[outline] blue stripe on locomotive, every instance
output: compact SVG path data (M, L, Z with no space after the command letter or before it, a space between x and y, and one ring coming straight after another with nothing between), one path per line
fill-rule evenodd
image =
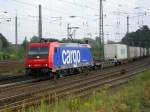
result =
M78 67L84 66L88 66L93 65L93 58L91 50L91 48L81 47L58 47L56 51L56 48L54 51L54 55L53 62L56 70L57 69L64 69Z

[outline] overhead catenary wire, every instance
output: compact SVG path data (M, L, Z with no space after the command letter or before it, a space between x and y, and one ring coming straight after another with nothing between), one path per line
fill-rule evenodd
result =
M70 15L70 13L65 12L61 10L52 9L52 8L43 7L43 10L46 10L50 12L51 11L57 12L58 13L62 13L66 15ZM15 2L20 4L25 5L32 7L38 8L37 5L35 5L31 3L25 2L26 1L12 0Z
M97 11L100 9L97 9L88 5L83 5L78 3L74 3L69 1L63 0L59 0L57 1L63 2L67 4L70 4L72 6L84 8L88 9L97 10ZM37 9L37 5L35 5L31 3L23 1L15 0L13 0L13 1L23 5L27 5L32 7L36 7ZM70 13L65 12L61 10L58 10L46 7L43 7L44 10L52 11L65 14L66 15L70 15Z
M98 11L100 9L95 8L85 4L86 5L80 4L77 2L72 2L64 0L57 0L64 3L69 4L72 6L83 8L92 9L93 10L97 10Z
M58 21L58 23L62 22L64 26L62 27L66 27L65 26L64 24L68 22L66 21L70 21L75 22L74 20L68 20L69 16L72 16L71 10L77 9L76 14L72 14L75 16L75 20L77 18L78 20L76 21L81 23L80 24L87 21L92 24L88 24L90 25L85 27L90 27L91 29L94 27L98 27L96 26L96 22L98 25L98 21L94 21L94 18L98 17L97 11L97 9L98 7L96 6L98 2L99 1L93 0L86 0L82 1L76 0L56 0L64 3L62 4L67 6L64 7L68 7L68 9L72 8L72 9L67 11L65 8L64 10L57 8L53 7L53 8L45 6L43 6L44 13L43 16L43 22L46 27L47 23L52 24L56 24L56 26ZM24 21L24 20L28 19L26 20L33 22L35 22L36 23L38 19L36 18L38 17L31 17L30 18L27 13L28 7L27 9L26 7L25 12L19 14L27 14L25 17L20 17L22 16L18 15L18 18L22 25ZM25 5L31 7L38 8L38 7L35 2L35 4L30 2L30 0L29 1L17 0L11 0L16 4L22 4L21 6ZM130 17L132 19L136 18L131 16L137 15L134 12L122 10L121 15L123 19L123 16L126 17L126 15L130 13ZM109 19L115 16L114 14L116 14L111 10L104 10L105 13L107 13L106 19L104 20ZM51 12L58 12L62 18L57 20L58 19L52 18L51 17L51 13L47 13L46 11ZM89 15L85 15L89 13L84 12L81 14L82 13L78 13L78 9L81 10L85 9L87 11L92 11L97 14L97 15L93 14ZM120 27L121 28L123 27L123 23ZM115 17L114 19L111 20L115 20ZM122 22L122 18L121 21L119 22ZM94 30L99 30L97 29L95 28L96 29ZM95 6L93 5L94 3L95 5ZM37 16L36 13L35 16ZM90 31L93 32L92 30ZM111 0L110 2L112 2ZM50 28L49 26L48 28ZM86 7L87 6L89 7ZM57 14L56 15L57 17Z
M31 7L36 7L37 9L37 6L33 4L27 2L15 0L12 0L20 4L24 5L33 6ZM86 16L80 15L75 16L83 19L84 19L84 18L89 16L90 17L95 17L97 15L84 15ZM42 8L49 11L53 10L54 12L55 10L49 8L44 7ZM63 14L68 15L70 15L70 13L67 14L63 12ZM62 10L61 12L57 11L56 12L62 13ZM79 5L79 4L78 3L78 5ZM44 18L44 17L43 16L43 18Z

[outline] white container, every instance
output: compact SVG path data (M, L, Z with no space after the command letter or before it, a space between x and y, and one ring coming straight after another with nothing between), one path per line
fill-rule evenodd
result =
M141 56L141 52L140 47L136 47L136 57L140 57Z
M114 57L116 56L118 60L122 60L127 59L127 45L121 44L107 44L105 45L104 46L104 55L106 60L112 59L116 58Z
M144 56L143 55L143 48L140 48L140 57Z
M129 55L129 58L135 58L136 56L136 54L137 50L136 52L137 48L135 47L129 47L129 53L128 51Z
M144 56L147 56L147 50L148 49L144 48Z
M140 48L140 56L143 57L145 53L144 48Z

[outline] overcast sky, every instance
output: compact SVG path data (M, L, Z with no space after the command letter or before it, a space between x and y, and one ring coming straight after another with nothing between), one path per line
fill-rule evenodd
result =
M15 21L14 19L17 14L18 18L18 40L20 44L26 36L29 41L33 35L37 35L38 29L38 5L40 4L42 5L43 27L43 38L54 38L59 39L67 37L67 24L70 23L74 27L80 27L76 32L76 38L80 38L87 37L95 38L95 36L98 36L99 21L98 17L99 11L99 0L0 0L0 33L7 37L8 40L13 43L15 42ZM149 17L150 15L150 4L149 0L106 0L102 3L104 3L104 25L105 41L109 40L118 41L125 35L127 27L126 18L128 14L130 18L130 31L134 31L143 25L150 25ZM12 18L10 22L6 22L6 18ZM77 16L74 18L70 18L70 16ZM9 13L2 13L6 11Z

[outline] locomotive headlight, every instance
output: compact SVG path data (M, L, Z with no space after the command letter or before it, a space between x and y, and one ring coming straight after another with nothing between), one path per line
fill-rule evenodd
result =
M28 67L31 67L31 65L28 65Z
M45 64L46 67L49 65Z

